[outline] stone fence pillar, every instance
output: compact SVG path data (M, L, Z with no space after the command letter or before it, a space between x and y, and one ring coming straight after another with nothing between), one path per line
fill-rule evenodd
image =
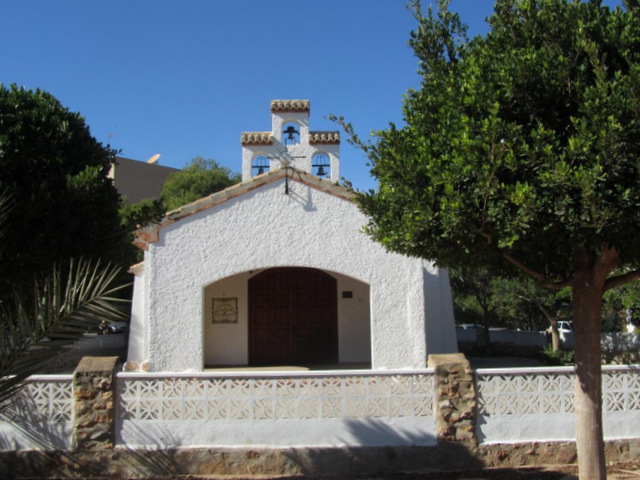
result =
M112 449L115 445L115 371L118 357L83 357L73 374L73 391L74 405L72 449L77 450L95 450Z
M452 354L429 355L427 367L435 369L435 383L436 427L438 444L453 443L467 447L471 449L477 447L476 422L476 413L477 405L474 375L469 362L463 354Z

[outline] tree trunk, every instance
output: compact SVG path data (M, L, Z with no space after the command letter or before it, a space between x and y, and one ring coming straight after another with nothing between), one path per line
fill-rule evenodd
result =
M484 308L483 322L480 334L481 334L481 342L484 347L484 354L490 356L492 353L492 349L490 333L489 324L490 326L490 315L486 308Z
M573 300L573 314L575 349L575 371L576 375L575 392L575 419L579 474L580 480L606 479L602 417L601 372L601 349L600 338L602 307L602 296L604 292L604 284L617 259L616 255L611 256L607 252L594 260L583 257L574 259L575 272L572 280Z
M558 312L556 309L556 314L552 315L547 308L539 302L534 302L535 304L547 320L550 325L552 342L552 351L557 352L560 347L560 341L558 329Z
M554 318L549 319L551 327L552 349L553 352L557 352L560 348L560 342L557 317L552 317Z

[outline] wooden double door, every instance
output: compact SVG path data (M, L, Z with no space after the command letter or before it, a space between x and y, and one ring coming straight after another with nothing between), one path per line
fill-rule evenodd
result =
M337 282L334 277L316 269L294 267L296 268L275 268L264 271L249 280L249 364L254 365L308 365L326 363L334 363L338 361L337 294Z

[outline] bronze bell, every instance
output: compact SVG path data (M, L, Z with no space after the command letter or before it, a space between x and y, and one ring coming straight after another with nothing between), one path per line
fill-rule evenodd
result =
M287 135L287 139L291 141L294 141L295 139L294 135L297 134L299 134L299 131L295 129L296 128L292 125L289 125L284 131Z

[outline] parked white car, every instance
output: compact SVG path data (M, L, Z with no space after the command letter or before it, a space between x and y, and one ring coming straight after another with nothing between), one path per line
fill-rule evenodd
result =
M474 324L458 324L460 325L456 325L456 329L457 328L465 330L468 330L482 328L478 325Z
M572 322L566 321L558 321L558 331L561 332L569 332L573 331L572 324Z
M559 333L566 332L572 332L573 330L572 326L572 322L568 321L558 321L558 331ZM548 327L546 331L550 333L552 329L550 328L552 327Z
M567 334L571 334L570 335L572 341L572 337L573 331L572 322L568 321L564 321L560 320L562 321L558 321L558 332L560 341L564 344L567 342ZM552 329L550 327L546 329L547 333L551 333Z

